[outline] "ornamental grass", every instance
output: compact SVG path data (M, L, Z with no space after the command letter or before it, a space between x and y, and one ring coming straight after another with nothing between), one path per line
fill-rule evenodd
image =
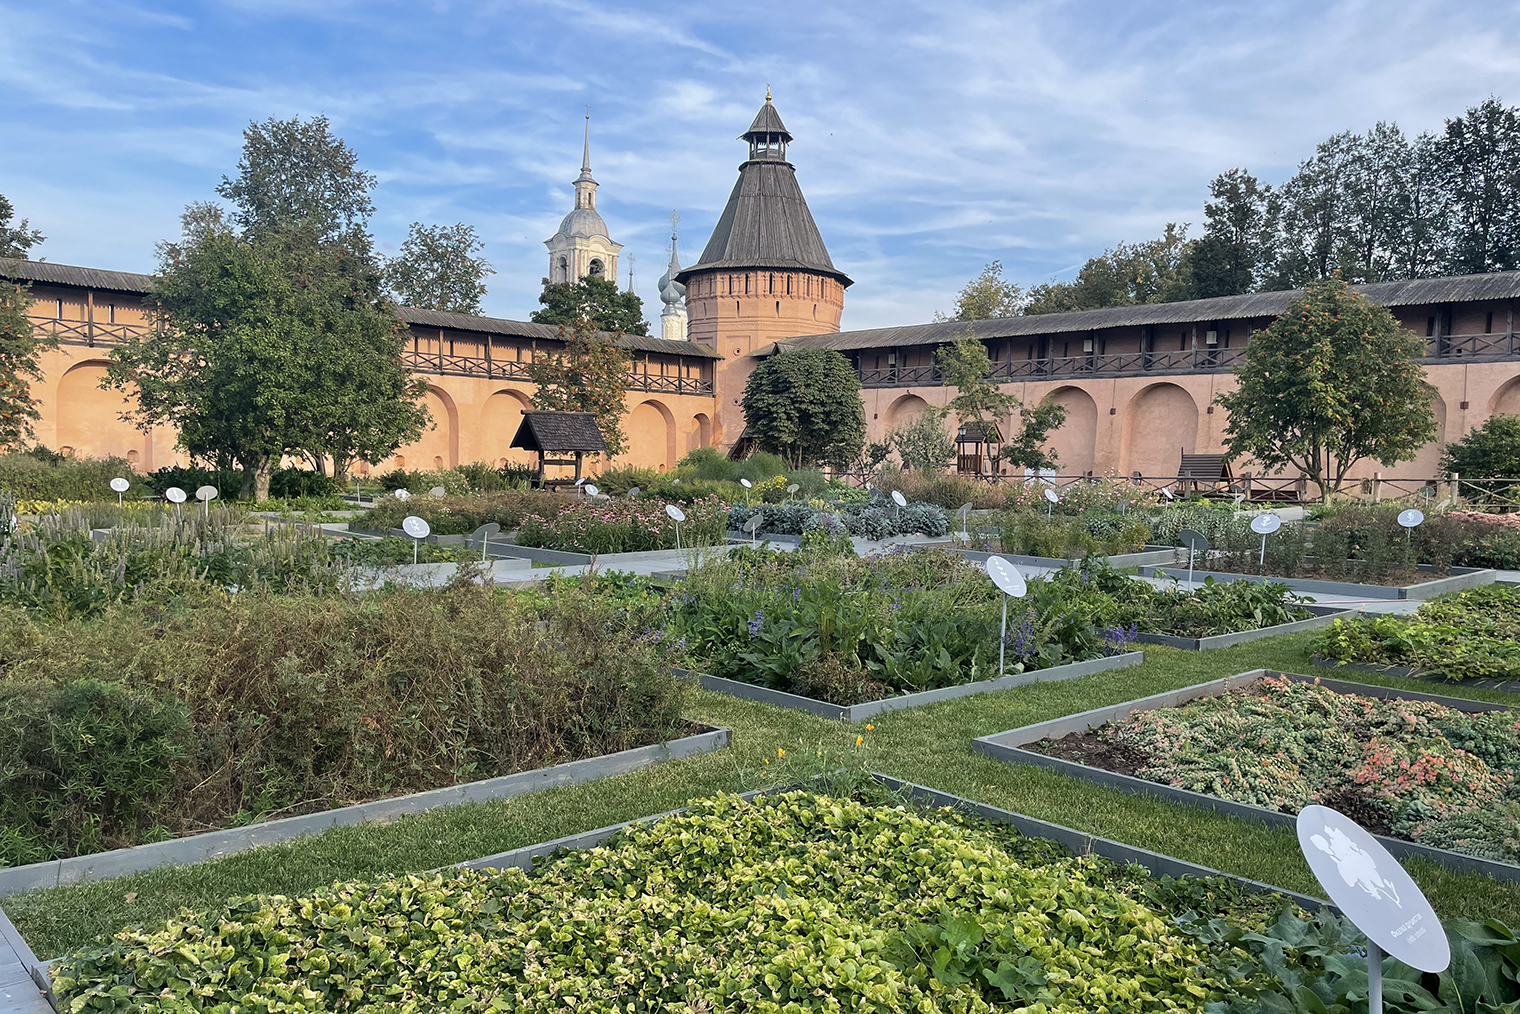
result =
M662 741L684 729L680 714L688 695L641 626L624 610L568 584L551 596L512 597L464 581L438 591L389 588L360 597L224 595L118 607L93 620L39 623L15 608L0 614L0 864L10 865L80 854L491 777Z

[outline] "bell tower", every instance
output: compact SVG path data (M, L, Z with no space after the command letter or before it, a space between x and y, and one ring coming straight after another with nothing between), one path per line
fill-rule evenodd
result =
M545 241L549 254L549 268L545 284L574 283L588 276L605 278L616 282L618 275L618 255L623 246L612 241L605 223L596 208L598 185L591 173L589 150L589 109L588 105L581 172L574 182L574 207L562 221L557 233Z
M781 120L767 88L766 101L741 139L748 143L748 156L712 235L697 262L674 276L685 288L690 340L714 347L724 358L718 365L719 419L713 443L721 447L731 446L743 432L744 422L738 401L757 361L750 354L780 339L839 332L845 290L853 281L834 267L796 179L795 168L787 159L787 147L794 139Z

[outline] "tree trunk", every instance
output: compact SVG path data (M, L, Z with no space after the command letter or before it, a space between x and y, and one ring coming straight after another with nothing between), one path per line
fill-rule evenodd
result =
M271 462L266 458L261 461L255 475L255 485L254 496L255 502L261 503L269 501L270 482L272 473Z
M239 463L242 469L241 482L238 499L246 501L253 497L256 465L255 459L239 459Z

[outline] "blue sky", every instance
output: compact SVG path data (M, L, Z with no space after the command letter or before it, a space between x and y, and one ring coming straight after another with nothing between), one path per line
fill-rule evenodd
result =
M1244 165L1271 183L1282 181L1323 136L1389 119L1416 134L1492 94L1520 103L1520 5L1491 2L1092 2L624 3L613 0L526 2L240 0L218 3L133 3L126 0L0 0L0 190L50 238L35 254L58 262L151 272L154 242L174 235L183 205L207 198L237 160L241 129L252 119L325 113L379 181L373 229L382 252L394 252L411 221L475 224L497 271L484 304L489 314L522 319L534 308L549 236L570 206L585 103L593 105L593 167L610 232L637 260L636 286L653 318L671 208L680 210L684 264L704 246L745 152L736 138L761 104L767 83L795 139L789 154L837 266L855 279L845 309L845 328L920 322L951 306L956 289L994 257L1022 284L1070 276L1085 258L1118 241L1151 238L1170 220L1198 223L1207 182L1222 169Z

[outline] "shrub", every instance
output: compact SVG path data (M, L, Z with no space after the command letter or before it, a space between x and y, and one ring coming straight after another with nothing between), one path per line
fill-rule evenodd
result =
M1001 512L996 519L1002 549L1009 553L1059 559L1078 559L1091 555L1111 555L1136 552L1144 548L1151 536L1149 528L1138 518L1119 514L1084 516L1049 516L1032 508Z
M30 451L0 454L0 488L19 500L54 501L116 501L117 497L108 484L114 478L125 477L133 484L126 494L127 498L141 498L149 492L150 484L135 471L135 466L121 457L77 458L58 455L43 448L35 448Z
M157 495L161 496L170 487L180 488L192 497L200 486L210 485L217 488L222 500L235 500L242 485L242 470L233 468L217 470L201 466L175 466L161 468L145 476L143 481Z
M1460 540L1453 556L1453 563L1460 566L1485 568L1520 569L1520 514L1491 514L1472 512L1452 512L1447 516L1460 527Z
M593 554L636 552L675 548L677 543L677 525L668 516L663 502L642 498L631 500L598 497L572 501L549 517L530 512L524 515L516 537L519 545ZM718 545L724 541L726 512L722 501L712 498L689 503L684 509L688 519L680 524L680 542L685 547Z
M14 612L6 614L0 660L0 841L29 843L29 851L0 854L6 864L73 854L278 815L284 816L518 771L659 741L679 732L686 691L629 614L570 585L530 602L464 583L442 590L385 589L360 598L299 596L205 599L111 610L96 621L39 625Z
M899 510L892 502L878 498L846 500L786 500L779 503L748 505L736 502L729 509L728 528L743 532L743 526L758 513L764 518L761 534L799 535L821 524L820 515L833 515L854 536L877 540L900 534L920 534L937 538L947 534L950 526L947 513L931 504L913 503Z
M895 1010L932 1011L1039 1010L1059 1014L1118 1009L1146 1014L1198 1008L1202 1000L1232 995L1224 966L1233 949L1190 935L1115 883L1104 862L1090 858L1024 860L1020 843L945 811L928 814L841 798L792 793L747 801L728 795L693 802L687 812L623 830L603 847L561 855L528 875L519 870L411 875L332 887L309 898L249 897L151 932L130 930L64 961L54 989L72 1010L124 1005L151 1012L187 1007L273 1009L298 992L308 1006L330 1009L404 998L418 1009L620 1012L628 1010Z

